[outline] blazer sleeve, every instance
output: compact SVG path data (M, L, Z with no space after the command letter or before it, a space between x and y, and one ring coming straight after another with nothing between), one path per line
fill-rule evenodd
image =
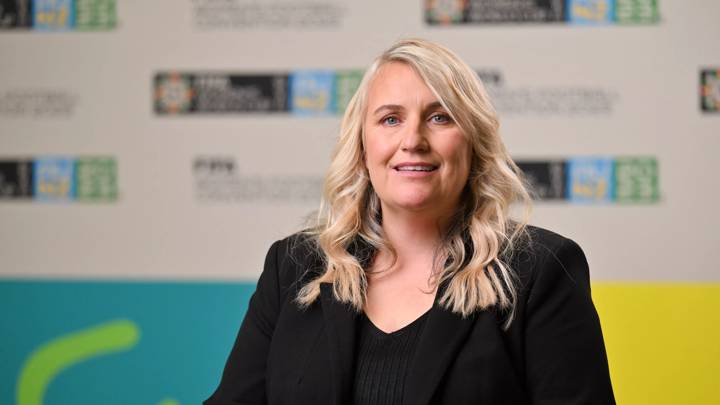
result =
M535 269L534 280L527 303L525 336L526 366L529 392L535 405L615 404L609 373L608 364L599 319L591 297L588 263L582 249L572 240L564 238L557 249L548 251L542 264Z
M279 276L279 254L281 241L277 241L270 247L265 260L264 269L259 279L256 290L250 300L248 309L224 369L220 384L216 391L205 401L203 405L258 405L267 403L265 380L266 362L272 336L281 305L281 294Z

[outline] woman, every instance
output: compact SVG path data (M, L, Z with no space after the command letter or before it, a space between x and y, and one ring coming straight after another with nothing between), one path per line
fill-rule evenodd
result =
M614 404L599 320L591 300L587 261L578 244L553 232L527 225L530 201L521 177L499 137L497 116L476 74L452 52L428 40L401 40L377 58L366 73L343 118L341 135L325 180L323 202L314 228L274 243L217 390L206 405L255 404ZM511 204L525 208L522 221L508 218Z

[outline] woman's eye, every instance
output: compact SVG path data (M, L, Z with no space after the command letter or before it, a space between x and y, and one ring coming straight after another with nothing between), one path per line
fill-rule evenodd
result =
M436 114L431 117L431 119L434 123L443 124L451 122L451 118L446 114Z
M399 121L397 117L393 116L389 116L383 119L383 123L390 125L396 125Z

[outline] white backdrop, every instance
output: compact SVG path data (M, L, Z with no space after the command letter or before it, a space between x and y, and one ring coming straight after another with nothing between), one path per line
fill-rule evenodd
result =
M114 156L117 162L119 198L111 203L47 203L4 199L0 203L0 276L109 279L257 279L269 243L300 228L303 216L316 209L318 199L229 202L198 201L194 189L193 160L206 155L234 159L239 173L262 176L323 176L339 126L339 115L307 117L290 114L219 114L157 115L153 109L153 76L159 72L281 73L305 69L364 69L377 54L400 37L419 36L446 44L476 69L500 72L506 88L598 88L612 97L612 110L587 114L500 112L502 134L514 158L527 160L592 156L655 156L660 166L660 201L653 204L574 204L566 202L537 202L533 223L572 237L586 250L594 280L718 280L718 218L713 207L720 198L715 173L720 142L720 114L704 113L699 108L699 77L701 68L720 67L718 1L661 1L659 24L587 26L556 24L434 26L425 23L421 1L336 1L323 3L332 22L320 26L274 26L270 24L242 28L216 27L197 16L197 8L214 0L118 1L118 26L111 31L50 33L7 31L0 34L0 96L19 91L56 91L70 101L69 112L57 115L0 113L0 160L49 156ZM307 5L312 3L296 0L263 4Z

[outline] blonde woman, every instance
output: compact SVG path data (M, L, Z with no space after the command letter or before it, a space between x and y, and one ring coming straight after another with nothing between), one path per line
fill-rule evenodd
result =
M205 405L256 404L407 404L613 404L614 400L599 320L591 300L587 259L574 241L526 223L531 202L520 174L499 137L497 116L480 81L469 67L448 49L425 40L411 39L397 42L374 61L345 112L339 140L325 180L323 201L313 228L274 243L268 252L264 269L216 391ZM522 219L510 219L510 208L520 208Z

